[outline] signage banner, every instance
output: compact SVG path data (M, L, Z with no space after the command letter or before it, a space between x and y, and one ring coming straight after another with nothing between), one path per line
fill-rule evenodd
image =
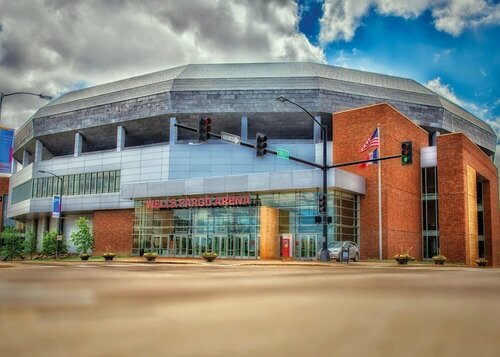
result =
M246 206L251 205L251 200L250 195L227 195L225 196L214 196L186 198L175 198L157 199L153 199L146 201L146 207L149 209L159 209L163 208L172 209L180 208L209 207L234 206Z
M5 128L0 128L0 173L4 173L11 174L12 150L13 144L14 130Z
M58 195L54 196L53 195L52 208L52 218L60 218L61 208L61 197Z

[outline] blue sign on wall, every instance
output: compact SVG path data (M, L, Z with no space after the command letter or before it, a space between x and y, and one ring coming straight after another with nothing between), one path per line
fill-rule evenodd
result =
M54 196L53 195L52 210L52 218L60 218L61 208L61 197L58 195Z
M0 173L11 173L12 149L13 144L14 130L4 128L0 128Z

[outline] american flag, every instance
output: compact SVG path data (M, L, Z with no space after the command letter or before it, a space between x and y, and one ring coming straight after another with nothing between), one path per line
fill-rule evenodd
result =
M362 153L369 149L374 147L378 147L380 142L379 143L378 127L373 133L367 140L360 150L359 152Z

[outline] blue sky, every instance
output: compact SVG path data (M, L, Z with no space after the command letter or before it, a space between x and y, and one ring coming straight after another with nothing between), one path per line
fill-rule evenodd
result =
M500 92L497 81L500 77L500 27L498 21L480 26L464 27L458 34L436 29L436 20L429 6L419 14L410 18L379 13L378 9L372 4L360 18L352 38L348 39L340 36L327 43L320 44L320 18L324 16L324 5L322 1L310 1L300 0L301 18L299 24L299 30L306 35L310 42L316 45L322 45L328 63L347 67L412 78L436 91L443 90L441 94L449 96L453 100L478 116L489 121L496 129L500 129ZM490 2L491 7L497 4Z

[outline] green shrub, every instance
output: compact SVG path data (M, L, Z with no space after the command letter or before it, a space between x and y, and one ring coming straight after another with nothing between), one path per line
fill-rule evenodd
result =
M84 217L79 217L76 223L78 230L71 233L71 240L74 244L78 253L82 254L86 254L93 249L94 245L94 239L90 228L88 219Z
M9 259L11 260L17 258L21 258L23 249L21 235L15 229L11 227L7 227L0 235L2 242L2 246L0 249L0 258L3 260Z
M28 231L25 233L25 237L23 243L23 252L26 256L30 255L31 256L36 253L36 239L35 235L33 231Z
M45 232L42 242L42 254L47 255L56 255L57 237L58 233L56 231L52 231L50 232ZM59 244L58 254L67 254L67 247L65 239L64 240L64 236L62 240Z

